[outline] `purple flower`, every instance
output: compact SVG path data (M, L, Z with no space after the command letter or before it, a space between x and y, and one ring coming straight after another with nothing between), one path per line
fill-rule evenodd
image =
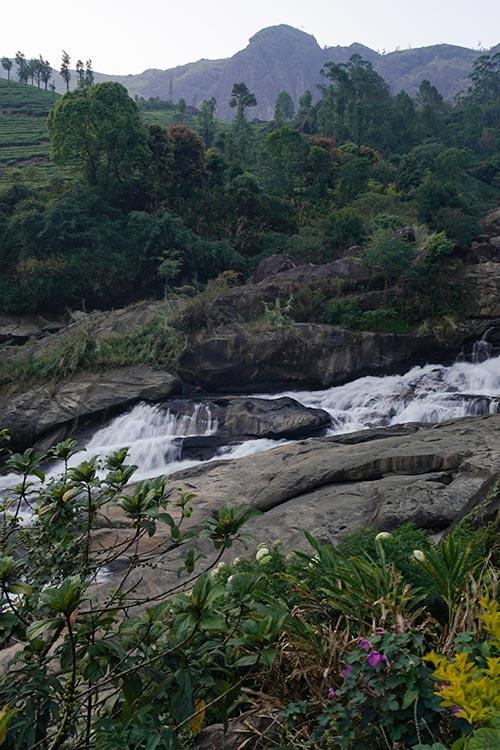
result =
M358 644L359 648L365 651L369 651L372 647L371 643L366 639L363 638L358 641Z
M367 657L368 662L372 668L376 668L379 664L384 663L389 667L389 662L386 656L379 652L374 650L369 653Z
M384 635L385 631L384 628L380 627L376 627L375 631L376 635Z
M458 716L462 710L462 708L458 706L452 706L450 709L451 714L454 716Z
M336 695L336 692L333 687L330 687L328 690L327 696L329 700L334 700Z
M341 675L344 680L348 678L350 675L353 669L351 665L347 664L342 668Z

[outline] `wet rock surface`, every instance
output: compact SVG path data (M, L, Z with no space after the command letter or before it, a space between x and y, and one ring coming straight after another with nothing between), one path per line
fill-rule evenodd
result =
M157 401L179 393L181 386L180 380L174 375L146 366L140 365L111 369L103 373L83 372L61 383L36 386L18 394L0 396L0 410L2 426L10 431L13 446L30 445L45 434L52 440L60 440L85 425L88 420L104 419L138 401Z
M161 407L177 415L191 417L200 405L209 411L212 420L217 423L214 435L206 437L207 441L214 438L224 441L246 440L254 438L285 439L297 439L313 434L330 426L330 415L324 410L305 407L292 398L284 397L273 399L235 397L205 399L202 401L176 400L163 403ZM189 438L194 443L195 438Z
M242 391L293 386L322 388L339 384L366 374L382 374L398 368L407 368L412 364L424 363L444 354L445 348L433 335L393 334L348 331L334 326L315 324L292 324L281 329L257 330L251 331L239 326L230 326L199 337L182 357L179 370L182 380L210 390Z

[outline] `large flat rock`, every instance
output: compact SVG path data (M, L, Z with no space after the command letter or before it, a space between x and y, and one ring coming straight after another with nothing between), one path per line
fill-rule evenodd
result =
M64 382L34 386L28 390L17 394L0 397L0 426L9 429L14 446L23 446L33 443L46 434L57 430L57 439L61 439L90 419L105 418L139 401L157 401L177 394L181 387L180 380L174 375L143 365L110 369L104 373L94 372L82 372Z
M407 521L432 531L450 526L497 471L500 463L500 415L455 421L433 427L413 426L380 429L357 434L360 442L354 442L352 436L310 439L278 447L266 453L194 469L172 476L173 486L196 493L196 517L200 518L226 503L244 503L263 512L252 524L252 530L260 541L284 540L288 546L303 543L302 529L306 529L326 541L336 541L348 532L364 526L373 526L381 530L390 530Z
M424 364L430 361L443 359L447 348L432 335L395 334L349 331L332 325L305 324L292 324L279 328L250 329L234 325L201 334L192 339L180 362L179 373L184 380L209 390L224 391L241 391L292 386L321 388L337 385L368 374L384 374L399 369L406 370L414 364Z

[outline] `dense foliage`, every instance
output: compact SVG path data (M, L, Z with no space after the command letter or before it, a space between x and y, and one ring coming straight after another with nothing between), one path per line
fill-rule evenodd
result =
M236 543L256 544L244 529L255 513L242 507L222 507L208 519L200 518L193 495L171 493L164 478L132 484L135 467L126 464L126 449L75 465L76 444L69 439L44 453L31 450L19 455L3 450L4 469L18 474L18 487L3 491L0 531L0 633L2 657L0 680L0 741L7 750L82 748L101 750L189 749L203 726L241 716L251 718L257 707L272 729L260 740L259 748L346 750L397 748L467 748L486 750L498 742L500 613L496 602L497 578L492 532L460 526L436 547L423 532L406 525L391 534L359 531L334 548L308 537L313 551L282 554L279 542L270 547L260 544L253 558L220 561ZM48 475L43 470L49 460L58 464Z
M0 192L0 309L7 312L60 311L68 307L110 307L149 295L158 296L186 283L199 287L228 268L240 272L243 279L262 257L282 251L313 262L333 260L356 246L355 253L366 251L375 266L377 253L390 258L391 274L399 277L422 248L404 248L401 240L380 234L409 224L423 226L455 243L465 244L478 234L477 219L500 191L499 96L500 56L481 56L474 66L469 92L452 104L443 101L433 86L424 80L414 100L403 92L394 96L368 62L355 55L346 65L326 64L321 99L316 105L306 91L295 109L287 92L279 93L274 124L253 126L247 119L256 98L243 82L234 84L231 100L236 116L232 127L216 128L214 99L202 103L198 116L199 135L184 124L180 105L167 105L178 113L178 122L166 129L159 125L145 125L135 104L118 83L83 85L56 101L49 118L53 160L73 179L57 180L38 190L15 185ZM431 307L429 293L417 310L401 311L403 304L385 300L384 305L404 317L404 325L453 310L455 302L450 296ZM444 277L460 273L446 251L434 263ZM384 270L386 285L394 283Z

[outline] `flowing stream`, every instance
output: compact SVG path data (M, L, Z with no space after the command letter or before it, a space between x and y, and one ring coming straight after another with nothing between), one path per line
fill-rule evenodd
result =
M274 399L283 396L290 396L306 406L324 409L332 418L329 434L339 434L375 427L413 422L434 423L475 415L500 413L500 356L488 359L489 349L479 343L474 362L457 362L451 366L433 365L412 368L406 374L360 378L344 385L320 391L293 391L275 394L261 394L257 397ZM181 460L183 437L214 435L218 426L207 405L199 403L191 416L180 416L154 405L138 404L130 411L115 418L95 433L85 446L85 450L71 458L71 466L94 455L104 456L124 446L129 448L129 462L137 465L138 469L133 478L140 479L166 474L203 463L197 460ZM211 460L228 460L268 450L283 442L266 439L253 439L240 444L220 448ZM11 486L17 478L11 475L0 478L0 487ZM57 474L62 466L55 466L51 473Z

